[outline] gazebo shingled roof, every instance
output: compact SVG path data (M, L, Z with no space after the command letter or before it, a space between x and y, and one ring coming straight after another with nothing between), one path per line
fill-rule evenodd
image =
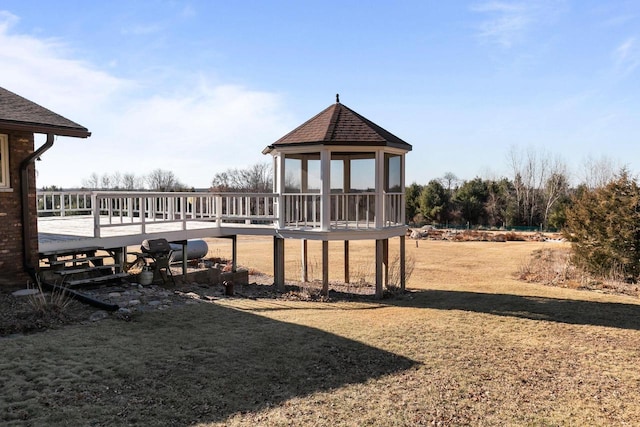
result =
M286 135L264 149L262 153L266 154L277 148L307 145L336 145L369 146L388 146L400 148L410 151L412 146L396 136L342 104L340 102L336 102Z
M91 135L88 129L70 120L12 92L0 87L0 128L37 133L52 134L64 136L87 138Z

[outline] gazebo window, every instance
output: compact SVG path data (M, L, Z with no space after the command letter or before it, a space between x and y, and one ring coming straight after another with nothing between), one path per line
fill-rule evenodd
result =
M320 193L322 185L321 176L321 164L319 156L314 156L306 159L307 165L306 174L307 172L307 183L305 192L310 193ZM304 165L304 159L303 162Z
M300 193L302 190L301 180L302 174L302 163L301 159L297 158L292 158L287 156L285 159L285 193Z
M371 192L375 191L375 155L371 152L371 158L365 158L367 157L352 159L351 162L351 185L350 192Z
M385 191L390 192L396 193L402 191L401 180L401 156L393 154L385 153Z
M284 169L285 171L285 192L290 193L320 193L321 185L321 166L319 153L302 154L285 155Z
M10 187L9 172L9 160L8 137L4 134L0 134L0 188L6 188Z
M331 193L344 193L344 161L332 159L331 162L330 175L331 173Z
M375 191L375 153L364 152L360 153L346 152L333 152L331 159L331 188L334 189L342 188L344 193L355 192L370 192Z

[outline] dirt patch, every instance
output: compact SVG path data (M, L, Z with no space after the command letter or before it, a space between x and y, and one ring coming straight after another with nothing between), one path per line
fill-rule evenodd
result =
M52 328L56 328L66 325L80 322L88 317L92 312L91 308L77 302L73 302L67 307L63 309L53 306L47 307L35 302L33 296L14 296L10 291L0 290L0 336L5 336L15 334L20 334L40 331Z

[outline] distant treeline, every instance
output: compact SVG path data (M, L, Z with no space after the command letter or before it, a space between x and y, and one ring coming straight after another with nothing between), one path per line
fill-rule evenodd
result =
M530 150L524 152L513 149L508 156L511 176L491 179L477 177L471 180L458 180L455 174L447 173L442 178L429 181L426 185L414 183L406 187L406 217L410 225L439 224L500 227L530 227L561 230L567 222L567 209L571 209L576 196L586 191L604 187L625 172L614 162L607 158L585 161L581 182L573 184L565 163L557 158Z

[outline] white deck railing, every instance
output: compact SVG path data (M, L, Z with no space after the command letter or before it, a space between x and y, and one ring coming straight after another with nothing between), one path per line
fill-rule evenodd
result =
M75 191L71 192L53 191L37 191L37 206L38 216L58 216L81 215L88 215L92 214L91 191Z
M212 226L250 224L275 227L315 229L321 228L322 200L320 193L288 193L283 195L258 193L150 192L107 191L38 191L37 196L38 216L92 216L94 223L94 237L100 237L102 228L129 226L138 226L144 234L149 224L170 223L180 223L183 230L187 229L189 221L212 222ZM373 192L356 193L335 193L330 195L330 229L371 229L376 227L376 216L377 194ZM404 225L404 195L400 193L384 193L382 227ZM282 219L279 223L278 209L282 209Z
M400 192L396 193L385 193L384 208L384 226L386 227L404 225L405 223L405 195Z

